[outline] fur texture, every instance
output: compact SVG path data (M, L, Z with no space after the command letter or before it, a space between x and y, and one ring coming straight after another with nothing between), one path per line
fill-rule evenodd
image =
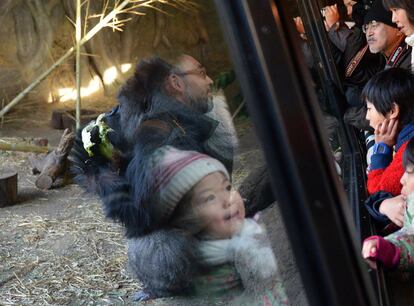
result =
M119 153L119 159L108 161L97 153L91 159L84 150L81 138L77 137L71 155L72 169L76 176L76 182L100 196L106 216L124 225L129 242L129 264L136 277L144 283L145 291L137 295L137 299L142 299L185 293L193 274L197 269L192 238L182 232L165 230L167 224L157 224L153 215L154 208L150 200L154 183L154 177L148 162L152 152L161 146L170 145L182 150L192 150L204 153L221 161L231 173L234 148L236 141L234 128L223 98L214 103L212 111L207 115L196 112L174 98L163 94L162 86L171 66L160 59L155 59L140 62L134 75L121 90L118 97L119 103L106 117L108 125L115 131L107 136Z
M144 291L146 294L141 295L142 299L182 294L188 292L193 278L198 273L198 268L196 258L194 238L182 231L169 229L165 230L159 230L145 236L128 240L128 252L129 266L134 275L144 283Z
M150 205L151 188L154 178L148 165L148 159L154 150L165 145L170 145L182 150L195 150L209 155L223 162L229 171L232 167L232 160L233 145L219 140L224 134L231 135L233 132L226 132L224 126L220 128L218 133L214 133L219 125L217 121L205 115L193 112L184 105L169 97L160 94L152 96L151 106L147 112L140 115L141 121L137 123L138 127L124 136L124 134L119 135L120 139L134 139L134 146L128 145L128 149L117 147L124 154L118 164L119 168L114 167L112 162L107 161L98 154L91 159L84 150L80 139L77 138L72 153L73 169L76 173L76 181L88 189L99 194L103 204L106 216L125 225L127 237L132 238L148 233L163 225L154 223L151 211L155 208ZM118 133L109 133L110 140L114 139Z
M246 219L245 224L241 232L235 237L235 262L236 268L240 275L246 291L252 294L256 294L264 292L266 290L271 290L274 282L277 276L277 267L276 260L267 237L265 230L252 219Z
M225 97L222 92L217 93L219 94L213 96L213 109L205 115L218 122L217 128L214 131L213 135L208 139L206 144L207 150L211 152L215 152L215 155L221 155L221 160L226 160L226 164L227 164L230 171L231 172L233 165L233 159L238 146L238 141L236 132L226 101Z

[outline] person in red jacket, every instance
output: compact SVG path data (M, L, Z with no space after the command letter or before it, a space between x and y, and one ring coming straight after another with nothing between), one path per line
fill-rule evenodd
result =
M379 73L372 78L363 89L362 98L366 101L367 109L366 119L370 122L370 126L375 129L375 141L374 152L368 176L368 190L370 194L380 191L385 191L397 196L401 189L400 179L403 174L402 157L407 143L414 135L414 77L411 73L404 69L398 68L393 68ZM393 148L395 152L393 156Z
M402 158L408 141L414 137L414 75L404 68L391 68L375 75L364 88L362 96L367 105L367 113L366 118L375 130L375 144L368 176L367 186L369 194L375 194L375 201L372 195L366 203L369 213L377 220L386 223L393 222L400 226L399 218L398 205L401 186L400 180L404 172ZM377 197L380 191L381 196Z

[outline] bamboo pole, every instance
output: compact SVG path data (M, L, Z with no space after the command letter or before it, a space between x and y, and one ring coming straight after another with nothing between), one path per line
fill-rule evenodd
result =
M53 150L54 148L53 147L45 146L38 146L25 143L24 142L20 143L14 143L0 142L0 151L18 151L23 152L44 153L48 153L48 152Z
M53 71L57 67L70 57L74 51L75 47L72 47L59 59L48 69L43 73L32 83L27 87L17 96L0 111L0 118L4 116L10 109L18 103L35 87ZM89 40L104 27L108 24L110 20L114 18L117 14L121 12L126 5L133 0L124 0L121 4L116 7L95 26L79 41L79 45L81 46Z
M74 48L72 47L59 59L48 69L43 73L32 83L26 88L9 103L0 111L0 117L2 117L14 106L18 103L35 87L44 79L57 67L65 61L73 52Z
M76 129L80 129L81 103L81 86L80 55L80 51L81 45L80 47L81 33L81 5L80 0L77 0L76 15L76 88L77 92L76 103Z

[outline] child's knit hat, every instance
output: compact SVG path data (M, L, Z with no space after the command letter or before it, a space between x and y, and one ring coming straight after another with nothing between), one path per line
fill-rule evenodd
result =
M194 151L187 151L179 150L171 146L164 146L154 152L151 159L153 177L154 181L153 190L150 207L152 208L152 214L158 224L160 224L168 221L178 204L187 193L202 179L209 174L220 171L230 180L229 175L224 165L219 161L207 155Z

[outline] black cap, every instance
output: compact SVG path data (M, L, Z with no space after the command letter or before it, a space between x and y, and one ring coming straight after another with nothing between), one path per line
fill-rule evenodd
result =
M390 26L393 27L397 28L396 24L392 22L392 15L391 11L386 10L383 5L381 0L376 0L371 7L367 13L364 18L364 24L367 24L374 20L378 22L381 22Z

